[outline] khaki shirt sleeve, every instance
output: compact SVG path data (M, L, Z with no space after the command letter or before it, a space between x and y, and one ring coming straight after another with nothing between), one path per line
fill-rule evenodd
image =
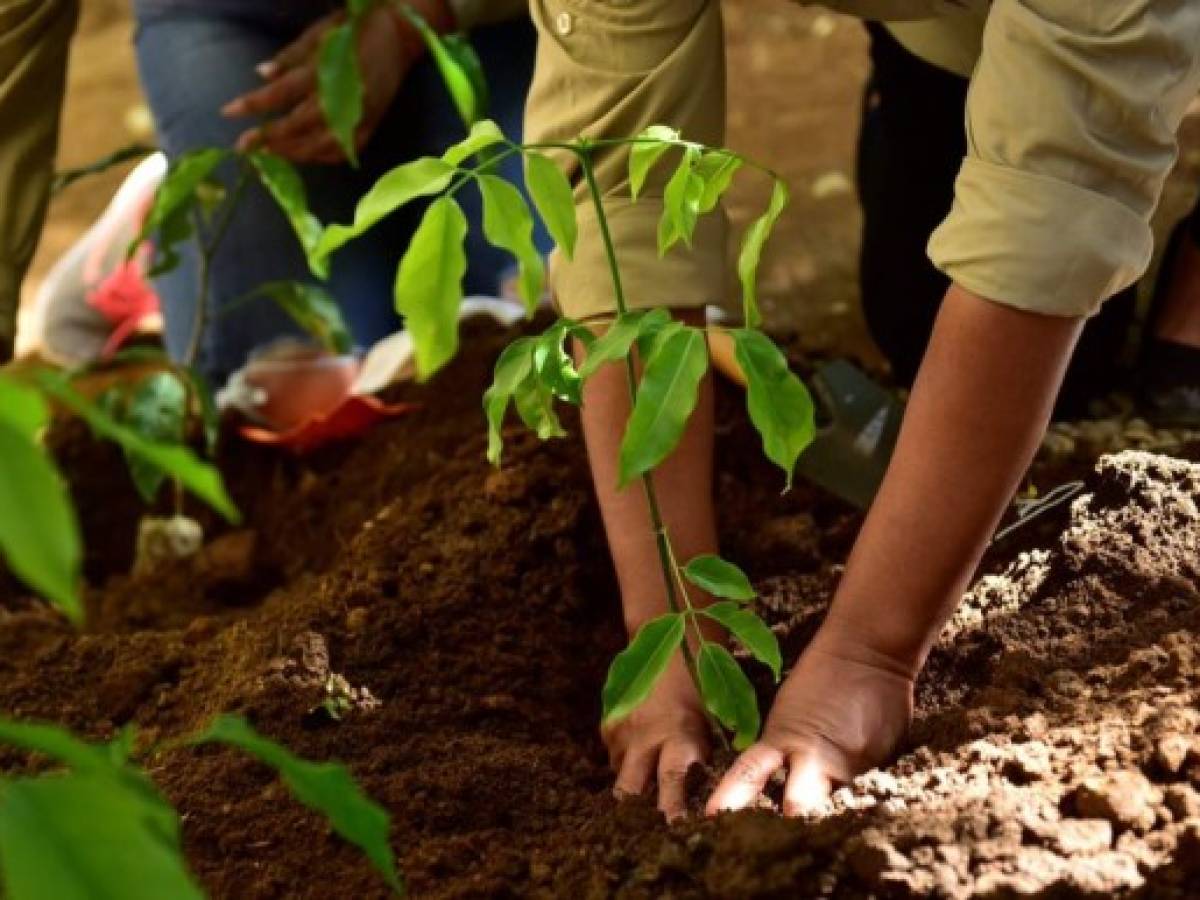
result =
M723 144L725 117L725 77L720 0L530 0L530 10L539 38L535 72L527 105L525 138L527 142L562 141L580 137L617 138L634 136L653 123L673 126L686 138L715 146ZM635 204L629 199L627 147L597 151L595 174L603 196L629 308L694 307L719 300L725 283L725 219L719 212L701 217L690 250L680 244L660 259L656 247L657 224L663 210L662 191L678 157L673 152L659 162ZM579 234L573 261L556 252L550 262L550 285L563 314L579 320L612 314L615 309L614 292L597 221L578 163L563 153L555 159L566 167L575 189Z
M40 236L54 168L69 41L78 15L78 0L22 0L0 6L0 362L10 353L15 331L20 285Z
M985 28L982 53L971 82L967 106L968 153L958 177L952 212L931 238L929 253L935 264L955 282L982 297L1027 310L1063 316L1088 316L1096 311L1102 301L1136 281L1147 269L1153 247L1149 221L1177 152L1177 127L1200 86L1200 3L1171 0L1131 0L1121 3L1081 3L1076 0L995 0Z

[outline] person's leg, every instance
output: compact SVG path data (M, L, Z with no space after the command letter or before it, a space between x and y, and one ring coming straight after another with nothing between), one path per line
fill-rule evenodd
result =
M925 353L949 280L931 264L925 249L930 236L950 210L956 177L966 150L964 119L968 80L925 62L906 50L879 24L870 24L872 73L865 98L858 157L858 179L864 224L860 272L863 307L869 330L901 383L911 385ZM1137 288L1130 288L1109 300L1085 328L1059 396L1059 413L1079 411L1089 399L1111 389L1133 319Z
M223 118L218 111L224 103L260 83L253 67L276 52L294 36L291 29L278 29L239 19L183 11L141 16L135 42L142 84L152 110L163 149L171 160L200 147L231 147L245 124ZM269 301L253 302L223 313L225 307L267 281L307 278L304 257L287 221L264 190L254 182L246 189L212 265L209 319L197 364L217 386L242 364L254 349L281 335L299 334L295 324ZM172 358L182 359L191 340L197 302L198 256L190 241L183 251L180 267L156 280L163 307L166 344ZM231 187L235 172L231 163L219 170L223 181Z

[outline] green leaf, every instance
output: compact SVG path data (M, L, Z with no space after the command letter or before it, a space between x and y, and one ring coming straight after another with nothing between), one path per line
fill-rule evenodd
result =
M552 390L541 380L536 369L532 369L518 385L513 396L514 403L518 413L525 425L536 433L540 440L547 440L567 436L554 410L554 396Z
M722 601L700 609L699 612L724 626L759 661L770 668L777 682L781 676L782 659L778 641L775 635L759 616L749 610L741 608L735 601Z
M406 4L399 8L418 31L439 72L464 125L469 128L485 114L487 103L486 84L482 79L482 68L476 55L465 40L437 34L412 7Z
M94 432L113 441L129 452L162 469L231 522L240 522L240 515L228 495L219 471L214 467L202 461L186 446L160 444L147 441L133 431L121 425L77 393L59 377L44 373L38 380L44 390L89 424Z
M414 199L439 193L448 186L455 172L454 167L440 158L422 157L394 168L382 176L357 203L353 223L349 225L334 224L326 228L309 260L310 268L321 279L329 277L329 257L344 244L360 236L380 221Z
M712 211L732 182L733 177L743 164L742 158L726 150L705 152L695 167L695 174L703 182L703 188L698 205L700 214L705 214Z
M323 228L319 220L309 210L305 188L302 178L292 164L283 158L265 151L255 151L249 154L249 159L264 186L285 214L295 233L306 256L311 256L322 239Z
M702 696L707 708L726 728L734 733L733 747L740 751L750 746L757 737L760 726L760 716L754 689L745 674L725 647L711 642L705 642L697 656L697 666Z
M48 407L40 393L34 389L10 378L0 375L0 422L8 425L23 437L31 441L35 441L40 432L48 425L50 415Z
M621 360L629 354L634 343L650 330L664 327L670 323L669 313L662 309L656 309L648 312L637 310L620 315L615 319L603 336L596 340L589 350L587 357L579 369L579 374L585 381L603 365Z
M446 150L442 157L445 162L452 166L457 167L469 158L498 143L504 143L506 139L498 125L490 119L484 119L473 124L467 137L462 141Z
M229 155L229 151L218 148L204 148L183 154L172 163L157 190L150 211L143 222L140 232L128 247L127 258L131 258L138 247L147 239L154 237L155 261L150 274L157 275L178 266L177 245L191 237L193 229L190 213L197 200L197 192L201 184L209 178L217 166Z
M731 332L735 342L735 357L747 381L747 406L751 420L762 438L765 455L785 471L787 488L791 486L794 468L799 455L812 441L816 432L814 406L810 393L801 381L789 368L785 357L772 341L760 332L750 329L736 329Z
M124 425L148 442L179 445L184 441L188 398L187 389L178 376L168 371L159 371L139 381L131 393L124 417ZM125 450L126 460L132 480L144 502L152 504L167 474L160 468L144 458Z
M426 380L454 356L458 345L458 314L463 294L462 281L467 265L463 242L467 232L467 220L454 198L443 196L429 206L400 263L395 283L396 310L406 318L406 325L413 339L419 380Z
M694 584L713 595L734 600L747 601L755 597L755 592L747 576L735 565L714 555L708 554L695 557L687 563L683 570L684 575Z
M320 343L325 349L337 354L348 354L353 346L353 342L337 302L327 290L319 286L295 281L278 281L264 284L250 296L264 296L269 298L285 312L302 330Z
M578 406L582 403L582 380L575 366L573 358L565 345L567 338L582 327L570 319L560 319L536 339L533 355L535 371L543 384L557 399L564 400Z
M363 114L363 84L358 62L356 23L352 20L329 30L322 41L319 52L317 76L319 103L327 124L352 165L357 166L356 131Z
M404 890L389 843L390 818L387 812L367 797L345 767L335 763L316 763L298 757L285 748L259 734L243 720L235 716L220 716L193 743L222 743L239 748L277 771L295 798L305 805L323 814L341 837L360 848L392 888L400 894Z
M684 639L685 619L681 613L669 613L644 624L626 648L615 657L610 667L602 693L603 721L607 723L624 718L647 698L666 669L674 653Z
M636 200L644 185L649 172L666 151L678 143L679 133L675 129L661 125L652 125L639 134L630 147L629 164L629 176L631 199Z
M501 429L508 406L518 388L532 370L533 362L532 354L535 338L525 337L517 340L504 349L497 361L492 384L484 394L483 403L488 424L488 440L487 459L494 466L499 466L503 445Z
M492 244L511 253L517 261L519 270L518 290L529 316L533 314L541 298L545 273L543 259L533 240L533 220L525 200L518 188L496 175L483 174L478 177L478 183L483 200L483 228L486 239Z
M16 423L0 418L0 531L0 547L9 568L20 579L53 603L75 624L82 623L83 611L79 587L82 552L79 528L69 495L59 474L42 447L35 443L28 427L36 421L31 416L31 407L10 411Z
M663 198L664 206L658 232L658 247L660 258L681 239L690 248L699 212L700 203L704 190L704 181L695 173L694 168L699 158L699 149L688 146L685 151L674 173L665 188Z
M775 224L788 201L788 191L786 182L776 178L767 211L747 229L738 258L737 268L743 294L744 321L747 327L758 327L762 320L757 301L756 281L758 268L763 248Z
M708 367L708 357L705 336L701 330L674 323L662 331L648 360L637 392L636 399L619 452L619 479L621 487L659 465L678 445L698 398L699 385Z
M566 175L551 159L543 154L531 151L526 154L526 184L541 218L554 241L568 259L573 258L578 231L574 194Z
M189 874L183 858L176 814L147 784L139 787L105 774L77 773L68 775L21 779L6 784L0 797L0 869L3 873L5 896L12 900L181 900L200 900L204 895Z

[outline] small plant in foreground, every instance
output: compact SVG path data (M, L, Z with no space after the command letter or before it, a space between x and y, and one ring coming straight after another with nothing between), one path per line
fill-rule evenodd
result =
M46 755L67 769L37 776L0 779L0 885L7 900L82 900L103 894L134 900L186 900L205 896L188 871L182 852L179 817L132 759L135 734L128 728L109 744L84 743L60 727L0 720L0 743ZM340 837L360 848L385 881L399 895L405 891L389 844L390 816L366 796L343 765L306 761L257 733L241 718L223 715L203 732L185 742L190 745L222 744L237 748L277 771L294 798L323 815Z

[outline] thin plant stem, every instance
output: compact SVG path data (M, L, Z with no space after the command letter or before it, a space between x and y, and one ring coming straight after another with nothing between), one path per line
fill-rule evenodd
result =
M233 190L223 206L221 215L209 241L203 240L199 213L193 209L194 226L199 254L199 267L196 306L191 334L183 362L184 366L190 368L196 364L209 317L208 304L210 290L212 260L227 231L249 181L249 165L239 158L239 174Z
M683 607L676 589L677 568L668 533L663 520L652 473L647 471L641 477L659 557L669 609L675 613L685 612L695 626L695 613L686 592L682 593ZM571 147L578 157L596 213L612 281L618 314L625 315L628 311L614 244L609 229L599 189L595 179L590 153L587 148ZM699 697L703 696L696 660L685 635L680 647L686 667ZM631 405L636 402L638 379L631 351L624 358L627 384ZM730 748L724 732L706 710L712 729L725 749Z

